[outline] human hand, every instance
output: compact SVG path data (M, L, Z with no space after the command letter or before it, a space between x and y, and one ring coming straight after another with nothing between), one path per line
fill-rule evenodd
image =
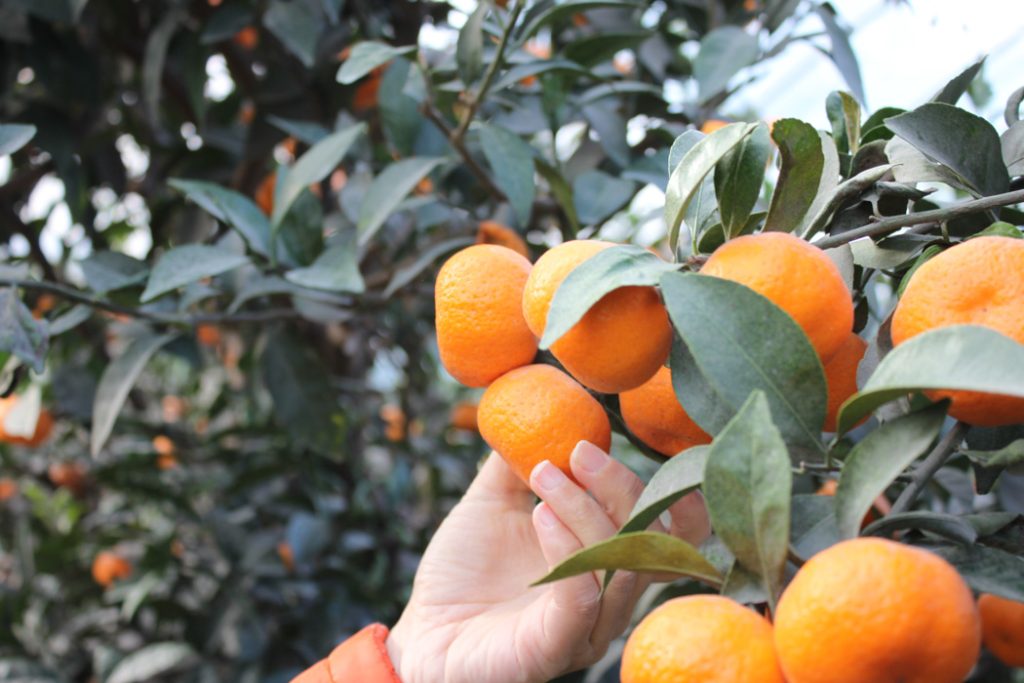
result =
M534 469L527 488L497 454L491 454L464 497L443 522L428 547L416 575L411 600L388 638L388 652L403 683L531 683L544 681L594 663L628 624L636 601L651 579L631 572L617 572L602 596L600 578L593 572L537 587L528 586L572 553L614 535L625 522L644 486L640 479L627 468L590 443L580 442L571 456L571 470L579 486L546 460ZM671 534L699 544L711 531L700 494L690 494L671 507ZM535 506L532 491L544 501Z

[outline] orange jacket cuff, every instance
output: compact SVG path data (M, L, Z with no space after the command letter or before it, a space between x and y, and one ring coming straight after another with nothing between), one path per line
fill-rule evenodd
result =
M385 643L390 629L380 624L373 624L363 629L336 647L331 654L293 679L291 683L401 683L392 663L389 658Z

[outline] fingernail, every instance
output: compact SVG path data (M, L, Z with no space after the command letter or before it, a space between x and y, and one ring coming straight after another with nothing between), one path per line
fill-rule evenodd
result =
M605 452L595 445L587 441L580 441L575 448L571 457L583 471L593 474L598 472L607 464L608 456Z
M567 478L561 470L546 460L536 466L532 474L532 478L536 485L541 491L550 492L556 490Z
M537 521L543 528L550 529L554 528L558 522L557 518L549 506L541 502L536 508L536 515Z

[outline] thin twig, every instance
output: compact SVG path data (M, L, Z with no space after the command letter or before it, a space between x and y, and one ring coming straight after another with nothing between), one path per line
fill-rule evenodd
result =
M47 292L59 296L63 299L113 313L151 321L160 324L194 326L206 323L257 323L298 318L300 313L292 309L271 309L260 311L233 313L217 313L179 314L150 311L124 306L93 297L79 290L50 282L7 278L0 278L0 285Z
M938 209L890 217L814 242L817 247L824 249L831 248L854 241L863 237L876 236L891 232L903 227L943 221L969 214L1024 202L1024 190L1018 190L964 202L951 206Z
M462 140L455 141L453 131L433 105L429 98L421 108L424 115L443 133L447 136L452 146L463 160L468 168L476 177L489 194L499 201L503 201L507 198L505 194L496 184L489 175L472 156Z
M962 422L957 422L954 426L942 439L921 465L914 471L911 482L902 492L893 505L890 514L898 514L908 510L934 475L954 453L965 435L967 428Z

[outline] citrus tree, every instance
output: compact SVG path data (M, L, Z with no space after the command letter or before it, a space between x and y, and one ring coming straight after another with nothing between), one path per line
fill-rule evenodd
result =
M436 524L464 488L482 451L474 403L485 385L478 424L488 442L528 476L532 458L565 459L577 437L607 446L653 477L621 535L568 560L545 580L597 569L655 570L690 577L667 592L718 592L772 615L794 570L842 539L881 535L936 551L991 599L1024 600L1013 469L1021 461L1021 258L1021 92L1007 106L1005 133L956 105L983 67L976 63L918 109L866 111L856 59L830 4L788 1L637 4L621 0L456 3L399 1L219 0L157 3L0 2L4 86L0 110L0 220L5 236L0 315L3 386L0 504L0 672L40 680L287 680L368 620L392 621L405 601L419 554ZM829 131L789 118L766 125L752 112L729 110L729 98L795 41L810 41L834 62L849 87L828 97ZM580 426L582 433L545 453L510 439L502 386L530 397L538 378L573 416L548 424ZM698 487L706 497L716 535L701 549L645 529L667 506ZM432 281L454 251L477 276L438 274L436 321ZM975 676L998 680L1007 665L987 655ZM914 298L902 328L891 313L900 293ZM959 286L977 280L985 295L960 302ZM472 242L488 242L493 262L474 257ZM505 307L471 307L500 293ZM832 481L834 497L811 495Z

